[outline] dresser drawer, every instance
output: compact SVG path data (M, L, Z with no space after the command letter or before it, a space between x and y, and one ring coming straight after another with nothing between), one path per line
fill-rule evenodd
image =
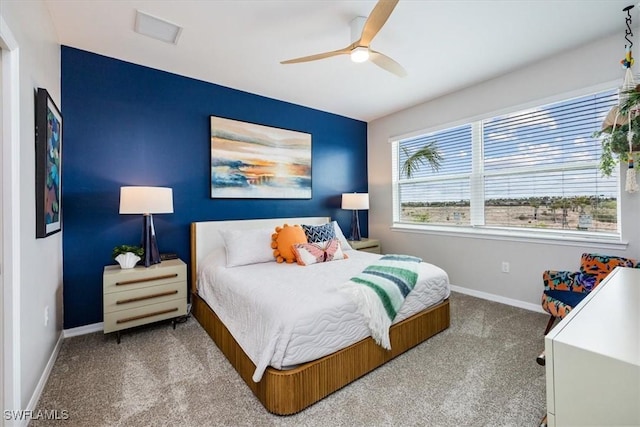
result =
M103 278L103 290L105 295L114 292L128 291L178 282L186 282L186 265L180 260L169 260L147 268L143 267L136 267L132 269L121 269L118 265L105 267Z
M177 282L168 284L110 293L104 295L104 313L109 313L117 311L126 310L176 299L186 299L186 282Z
M123 310L104 314L104 333L107 333L129 328L176 317L186 315L186 299L182 298L156 304L148 305L128 310Z

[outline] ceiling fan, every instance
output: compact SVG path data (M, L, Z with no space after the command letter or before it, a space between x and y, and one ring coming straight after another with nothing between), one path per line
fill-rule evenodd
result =
M282 61L281 64L289 64L313 61L340 55L347 54L351 56L352 61L357 62L364 62L369 60L383 69L400 77L404 77L408 74L401 65L389 57L370 48L370 43L386 22L397 4L399 0L379 0L370 14L368 18L360 17L356 17L351 23L352 43L345 48L303 57Z

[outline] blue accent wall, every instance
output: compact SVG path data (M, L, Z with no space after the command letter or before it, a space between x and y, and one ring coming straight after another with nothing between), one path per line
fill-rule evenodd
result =
M111 251L118 244L139 244L143 217L135 215L119 215L119 187L126 185L164 186L174 188L174 214L153 215L160 252L176 252L182 260L190 264L189 225L193 221L279 217L328 216L337 219L347 236L350 228L351 213L340 209L341 192L367 192L367 123L356 120L113 59L64 46L61 48L63 137L62 189L64 304L64 329L96 323L103 321L102 274L105 265L112 264ZM312 198L305 200L210 199L210 115L219 116L312 134ZM362 235L367 236L367 212L360 212Z

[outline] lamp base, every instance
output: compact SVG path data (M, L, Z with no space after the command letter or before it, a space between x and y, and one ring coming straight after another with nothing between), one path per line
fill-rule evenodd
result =
M351 233L350 240L357 241L361 240L358 211L357 210L353 210L351 228Z
M152 214L145 214L143 217L143 226L142 241L141 245L144 250L144 264L146 268L154 264L158 264L161 262L153 222Z

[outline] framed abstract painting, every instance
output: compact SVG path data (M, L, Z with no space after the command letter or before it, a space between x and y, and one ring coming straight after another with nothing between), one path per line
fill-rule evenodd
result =
M63 122L61 113L45 89L38 87L36 97L36 109L35 113L36 123L35 131L36 147L36 233L37 238L46 237L61 230L61 210L62 206L61 191L62 144L63 136Z
M273 199L310 199L312 194L311 161L311 134L302 132L272 127L220 117L210 116L210 198Z

